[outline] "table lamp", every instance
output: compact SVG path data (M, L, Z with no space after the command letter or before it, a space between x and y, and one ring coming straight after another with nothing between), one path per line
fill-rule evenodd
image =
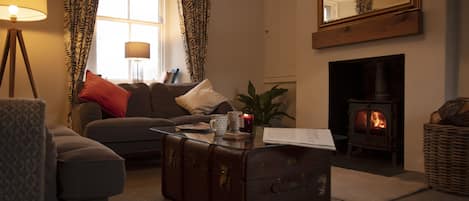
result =
M0 0L0 20L7 20L14 23L18 21L39 21L47 18L47 0ZM34 97L37 98L38 96L34 82L29 60L26 49L21 29L10 28L7 35L2 61L0 68L0 87L2 82L8 56L9 54L10 58L9 97L14 97L15 76L16 54L16 41L18 40L25 64Z
M132 60L130 61L135 61L136 65L137 66L131 67L131 78L134 83L141 82L143 82L143 68L139 64L142 60L146 60L150 58L150 44L145 42L126 42L125 45L125 58Z

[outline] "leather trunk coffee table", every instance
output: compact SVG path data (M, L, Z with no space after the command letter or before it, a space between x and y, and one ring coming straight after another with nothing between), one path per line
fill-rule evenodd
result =
M331 151L326 150L284 145L275 145L263 144L261 136L235 141L216 137L212 134L177 132L172 132L167 129L152 128L153 131L163 135L162 140L162 193L166 198L176 201L313 201L330 201L330 161Z

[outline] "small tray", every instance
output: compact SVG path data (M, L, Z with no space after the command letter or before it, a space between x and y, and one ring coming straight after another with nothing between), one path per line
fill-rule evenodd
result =
M187 131L204 132L209 132L210 130L210 125L204 122L199 122L197 123L192 124L188 124L180 125L176 126L176 128L181 130L182 131Z
M250 133L242 132L237 132L235 133L231 132L227 132L223 135L223 139L228 140L242 140L246 139L250 137Z

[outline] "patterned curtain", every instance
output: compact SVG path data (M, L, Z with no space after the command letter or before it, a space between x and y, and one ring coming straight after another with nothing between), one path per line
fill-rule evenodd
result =
M72 98L77 96L77 83L83 79L85 69L92 41L98 5L98 0L64 0L64 6L65 10L64 17L64 27L65 35L64 35L66 50L66 58L65 58L67 70L69 74L69 95L70 107L74 99Z
M210 14L210 0L180 0L179 4L179 8L181 15L182 22L181 23L181 28L184 36L186 55L186 61L192 82L198 82L204 80L204 67L206 60L207 49L208 41L208 26Z
M356 10L357 14L360 14L368 12L372 10L372 0L356 0Z

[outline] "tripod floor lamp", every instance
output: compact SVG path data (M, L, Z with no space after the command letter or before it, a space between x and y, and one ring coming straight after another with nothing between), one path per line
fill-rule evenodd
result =
M9 57L10 64L9 75L9 97L14 97L15 76L16 58L16 45L18 40L27 72L34 97L37 98L38 96L33 77L22 33L21 29L10 28L7 35L2 59L0 69L0 86L1 86L6 67L7 59ZM13 23L20 21L39 21L47 18L47 0L0 0L0 20L7 20Z

